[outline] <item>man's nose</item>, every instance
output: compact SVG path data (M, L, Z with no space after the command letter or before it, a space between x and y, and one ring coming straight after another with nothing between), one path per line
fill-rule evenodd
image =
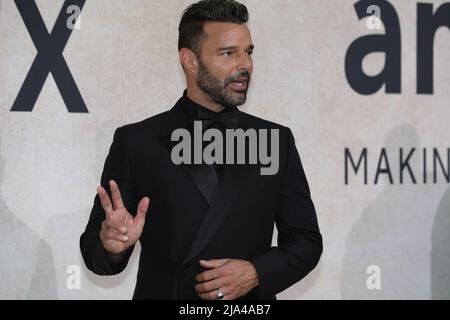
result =
M253 64L251 56L247 53L243 53L241 54L240 55L238 65L237 67L238 71L243 70L245 70L249 72L250 74L253 70Z

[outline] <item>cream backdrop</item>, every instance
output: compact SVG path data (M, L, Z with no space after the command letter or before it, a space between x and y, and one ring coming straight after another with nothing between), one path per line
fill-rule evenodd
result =
M432 166L428 167L428 184L421 180L422 156L417 151L409 162L419 179L415 185L406 171L404 184L399 183L399 148L427 148L429 157L434 147L438 149L446 169L450 113L450 29L443 27L436 33L435 52L434 95L419 95L416 91L416 41L417 1L405 0L391 1L401 22L402 94L386 94L384 88L372 95L361 95L353 90L346 79L344 65L346 50L357 37L384 31L369 30L365 20L359 21L351 0L242 0L249 8L251 19L250 26L256 48L254 55L255 72L247 103L241 110L292 127L309 182L324 240L324 252L318 266L308 277L279 295L280 299L400 298L413 299L449 297L450 188L439 169L437 184L432 181ZM48 77L32 112L10 112L11 108L37 52L17 8L12 0L0 0L0 299L130 299L134 288L139 250L135 252L126 271L117 277L97 277L84 267L79 249L79 237L85 226L115 128L141 120L171 108L184 90L184 79L177 55L177 29L181 12L192 0L87 0L81 15L81 29L74 30L64 51L64 56L89 111L84 114L68 112L52 75ZM356 161L363 148L367 148L368 184L364 185L362 172L349 174L349 184L345 184L345 152L348 147ZM64 1L58 0L36 0L48 30L52 28ZM395 183L391 184L384 173L376 186L374 180L380 152L385 147ZM384 66L384 54L372 54L364 60L364 71L376 75ZM369 290L365 281L372 276L365 272L369 265L379 266L381 273L381 289ZM80 288L73 287L75 277L77 265L80 269ZM434 4L434 10L446 1L426 1Z

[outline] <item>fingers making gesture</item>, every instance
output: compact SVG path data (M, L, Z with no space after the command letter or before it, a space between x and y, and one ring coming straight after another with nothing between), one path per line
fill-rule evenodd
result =
M109 183L111 194L111 199L103 187L98 187L97 192L103 209L105 213L106 217L102 224L100 235L101 240L106 251L114 255L119 255L123 253L137 242L140 238L144 227L146 215L148 210L150 199L146 196L139 202L136 215L134 216L130 214L124 205L120 191L116 182L112 180Z

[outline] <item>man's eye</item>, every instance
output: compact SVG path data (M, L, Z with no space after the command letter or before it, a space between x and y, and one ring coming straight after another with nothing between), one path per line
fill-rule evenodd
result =
M249 51L246 53L250 56L253 55L253 51Z
M225 56L229 56L233 53L231 52L223 52L222 55Z

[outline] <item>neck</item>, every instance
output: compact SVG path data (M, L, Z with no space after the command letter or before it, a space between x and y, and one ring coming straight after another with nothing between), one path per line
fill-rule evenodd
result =
M221 105L215 102L206 94L202 91L198 89L194 89L189 87L187 89L187 95L189 99L198 104L214 112L220 112L224 110L226 108Z

